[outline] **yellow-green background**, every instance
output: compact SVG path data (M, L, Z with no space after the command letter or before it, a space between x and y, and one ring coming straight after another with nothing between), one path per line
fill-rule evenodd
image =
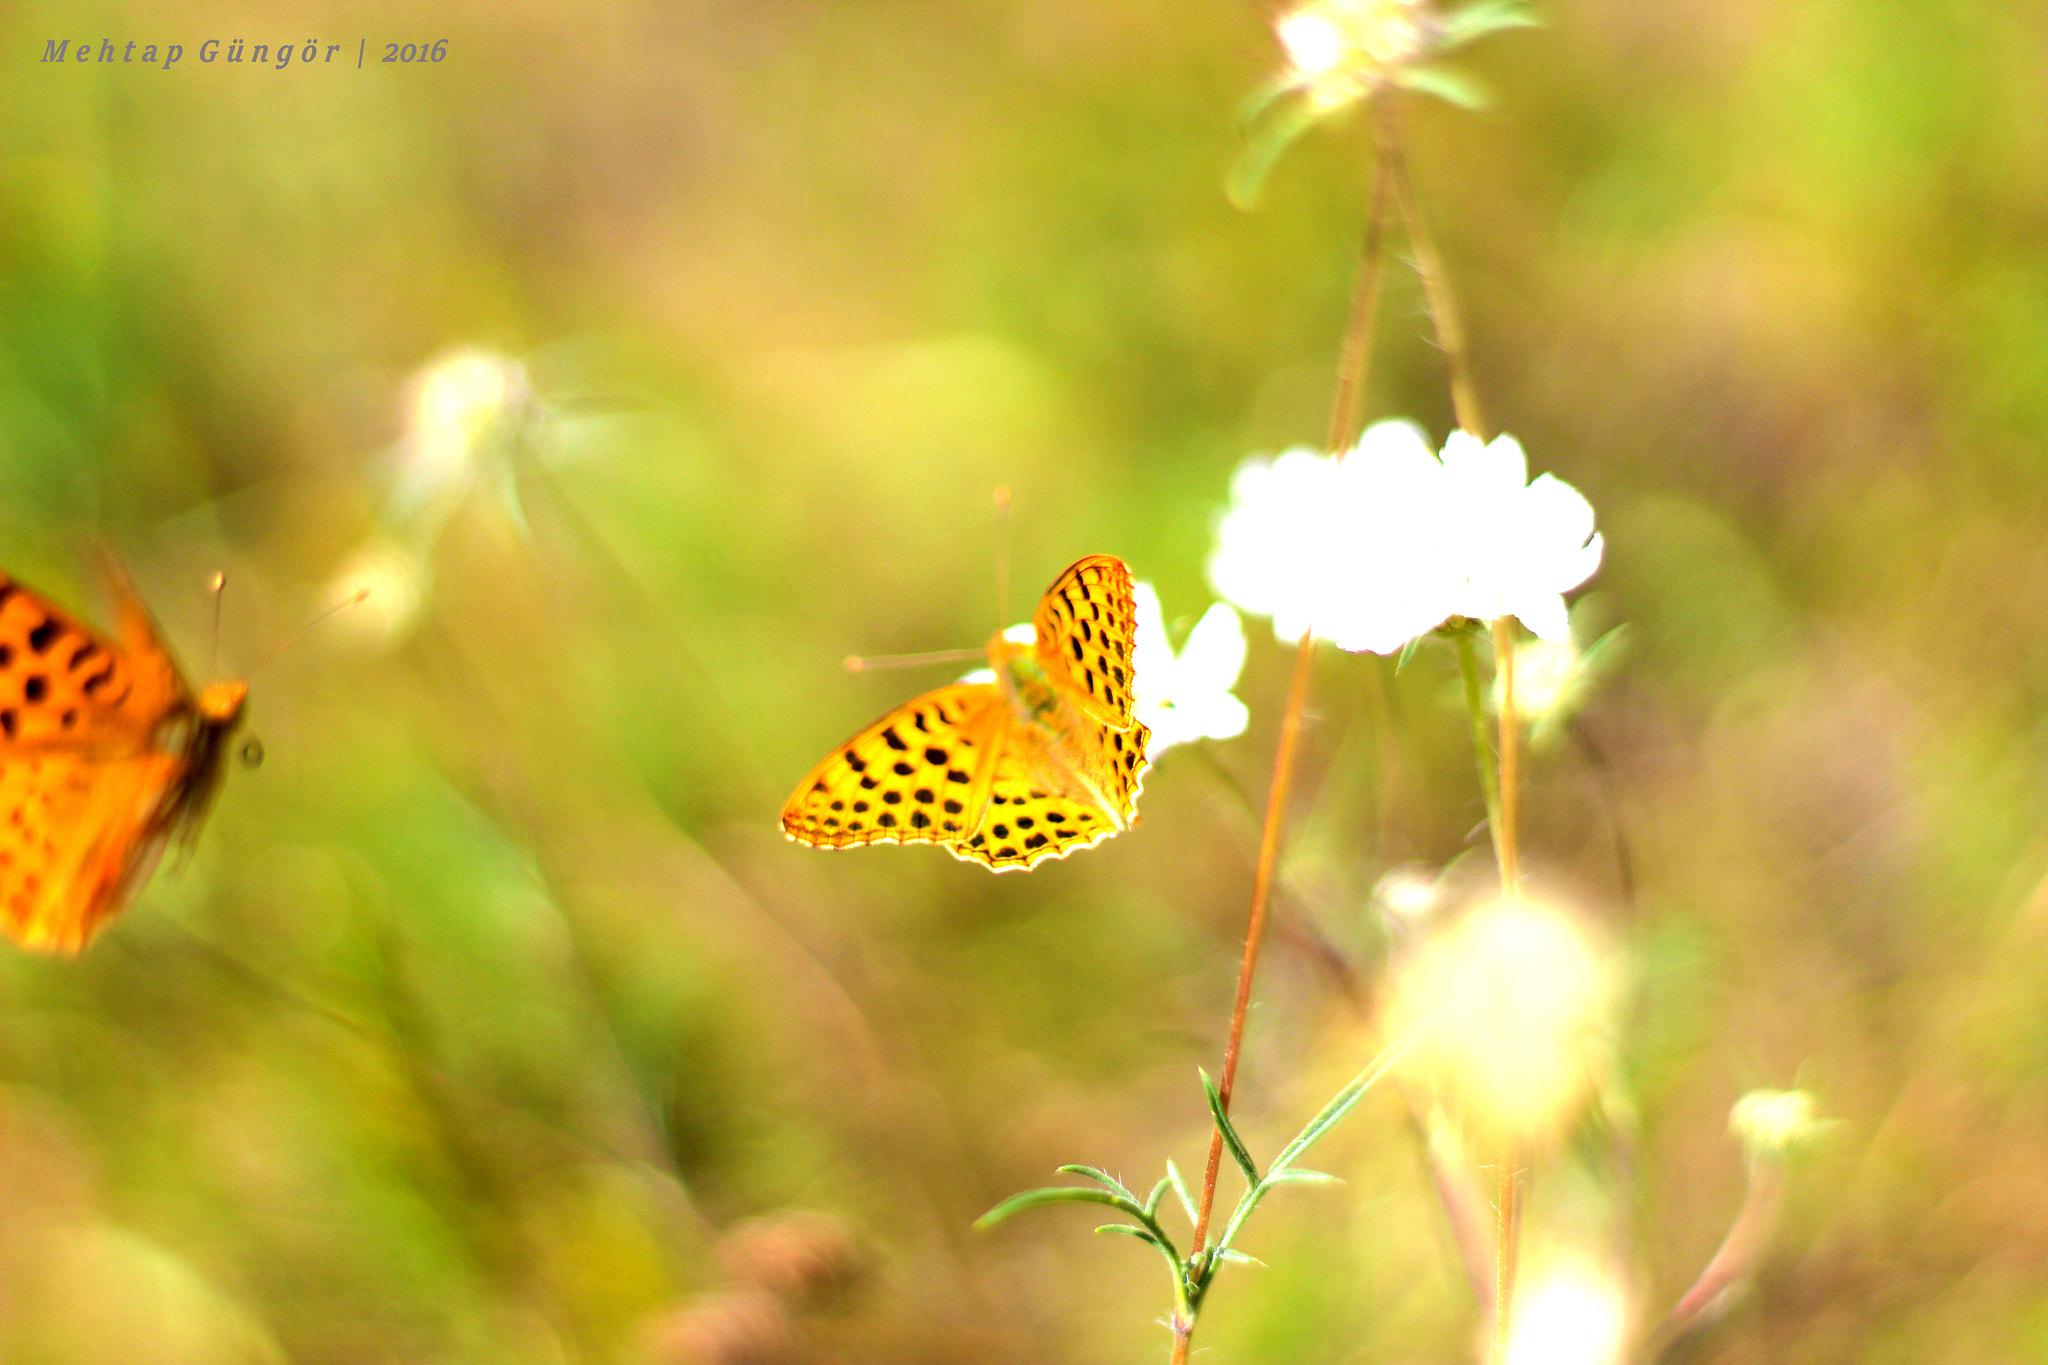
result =
M1122 554L1184 624L1208 605L1201 564L1236 461L1318 436L1366 187L1361 128L1310 134L1250 215L1224 202L1236 104L1277 61L1264 6L1227 0L776 0L566 5L28 4L0 8L0 565L88 605L95 537L119 549L195 672L209 651L208 573L227 570L221 668L236 671L324 603L332 576L383 516L407 376L452 345L516 353L565 422L514 462L524 527L486 490L447 522L417 628L382 650L343 617L255 673L250 714L269 762L234 774L198 849L75 962L0 952L0 1357L11 1361L630 1362L728 1283L713 1246L740 1219L790 1208L834 1215L861 1247L862 1283L789 1349L819 1362L1126 1362L1164 1352L1158 1262L1062 1208L977 1236L973 1216L1069 1159L1150 1181L1165 1154L1198 1166L1206 1129L1194 1068L1218 1061L1254 838L1231 780L1262 793L1288 661L1254 621L1245 737L1154 768L1139 829L1072 860L1001 879L927 849L809 853L776 833L778 801L831 743L932 676L843 674L843 654L977 644L997 624L995 484L1012 485L1015 596L1088 551ZM1465 60L1498 95L1488 115L1407 108L1416 175L1466 307L1488 416L1594 501L1608 542L1593 615L1634 625L1632 652L1587 716L1614 787L1572 746L1535 761L1528 857L1624 946L1634 992L1610 1099L1633 1107L1641 1137L1625 1183L1591 1137L1536 1170L1532 1240L1580 1218L1624 1238L1638 1313L1654 1320L1714 1250L1743 1188L1726 1109L1748 1087L1806 1083L1841 1124L1806 1162L1754 1296L1697 1358L1732 1361L2030 1361L2048 1351L2048 856L2048 16L1981 0L1549 0L1546 29L1494 37ZM1481 815L1444 657L1427 652L1399 677L1374 657L1322 660L1278 931L1262 976L1238 1105L1268 1153L1374 1045L1300 920L1312 921L1369 997L1384 943L1366 891L1393 862L1456 857ZM1213 1302L1200 1339L1215 1362L1430 1361L1468 1356L1473 1311L1400 1109L1370 1100L1321 1155L1348 1184L1275 1196ZM1393 280L1369 406L1445 432L1450 410L1418 290ZM369 41L368 67L200 65L200 42ZM184 44L177 68L40 63L49 37ZM382 43L447 38L440 65L381 66ZM1635 904L1621 897L1610 822L1617 812L1634 857ZM1388 681L1393 729L1370 726L1373 672Z

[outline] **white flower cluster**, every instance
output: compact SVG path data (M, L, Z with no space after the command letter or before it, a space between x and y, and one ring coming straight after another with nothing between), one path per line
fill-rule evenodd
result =
M1590 504L1573 487L1547 474L1529 482L1524 452L1509 435L1484 443L1461 431L1450 436L1439 459L1418 427L1405 421L1380 421L1342 459L1303 448L1245 462L1237 471L1209 565L1210 582L1224 598L1246 611L1271 617L1279 639L1294 642L1306 629L1346 650L1391 653L1453 616L1487 620L1512 615L1542 639L1569 638L1563 593L1582 584L1598 567L1603 549Z

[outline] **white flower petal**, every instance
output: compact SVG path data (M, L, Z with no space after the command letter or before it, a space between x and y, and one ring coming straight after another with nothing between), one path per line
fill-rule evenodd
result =
M1566 605L1561 594L1539 594L1515 603L1511 612L1523 625L1540 638L1549 641L1564 641L1570 639L1569 622Z
M1238 614L1226 602L1212 605L1196 625L1181 653L1180 664L1185 673L1193 679L1209 686L1227 691L1239 679L1247 654L1247 640Z

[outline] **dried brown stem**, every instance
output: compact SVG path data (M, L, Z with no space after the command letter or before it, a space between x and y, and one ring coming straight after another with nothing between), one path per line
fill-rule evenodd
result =
M1315 641L1312 629L1305 629L1300 639L1277 746L1242 957L1217 1093L1226 1111L1232 1098L1254 976L1269 910L1302 720L1312 682ZM1383 244L1392 190L1386 139L1381 138L1366 232L1340 352L1327 439L1329 449L1340 458L1353 440L1368 373L1382 280ZM1224 1145L1221 1129L1213 1127L1189 1257L1205 1249ZM1191 1316L1175 1315L1172 1365L1185 1365L1195 1324Z

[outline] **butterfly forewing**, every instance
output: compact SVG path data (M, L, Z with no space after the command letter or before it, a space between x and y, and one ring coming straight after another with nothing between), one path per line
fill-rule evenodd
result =
M1058 688L1091 718L1113 730L1128 730L1134 722L1133 652L1136 614L1131 575L1121 560L1109 555L1093 555L1078 561L1061 574L1043 596L1034 618L1037 659Z
M1007 706L996 686L984 683L960 683L928 692L880 718L844 744L814 769L783 808L782 829L794 840L817 847L842 848L877 842L955 842L967 838L986 803Z
M168 657L149 632L139 650L132 637L118 645L13 580L0 575L0 751L85 746L116 753L148 744L155 730L186 694ZM141 611L123 594L123 637L131 637L138 624L132 614ZM142 614L138 625L147 632L147 615Z

